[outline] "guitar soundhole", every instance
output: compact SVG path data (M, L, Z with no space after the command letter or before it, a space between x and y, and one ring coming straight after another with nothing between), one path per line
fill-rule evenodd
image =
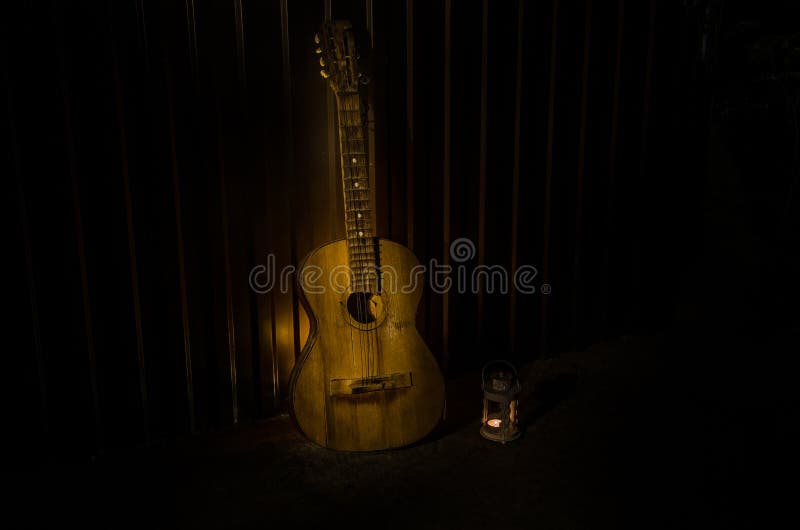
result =
M349 295L346 305L348 312L353 320L361 324L369 324L375 322L379 313L380 306L379 297L375 296L371 293L359 292L354 292Z

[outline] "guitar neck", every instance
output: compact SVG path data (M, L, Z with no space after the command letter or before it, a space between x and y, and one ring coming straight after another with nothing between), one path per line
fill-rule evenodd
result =
M377 261L373 240L372 207L370 198L369 179L369 154L365 126L363 122L360 96L358 92L337 93L338 121L344 202L346 234L350 266L354 273L355 289L360 290L369 289L367 271L374 267Z

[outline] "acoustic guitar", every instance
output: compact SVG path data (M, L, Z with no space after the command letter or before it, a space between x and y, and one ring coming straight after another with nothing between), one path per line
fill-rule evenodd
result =
M327 81L336 99L344 202L346 238L323 245L306 256L298 270L301 302L308 313L311 325L309 338L293 371L290 384L291 415L297 427L312 441L327 448L346 451L372 451L399 447L418 441L435 427L442 415L445 397L443 380L436 361L415 327L415 317L422 289L417 259L409 249L395 242L374 237L368 168L370 163L366 131L366 106L362 92L365 77L360 74L354 34L349 21L329 21L314 38L323 76Z

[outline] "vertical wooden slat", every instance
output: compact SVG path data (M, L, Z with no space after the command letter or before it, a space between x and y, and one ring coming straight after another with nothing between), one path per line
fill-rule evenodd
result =
M373 209L373 223L377 223L377 216L374 214L378 207L376 199L376 169L375 150L376 146L375 141L375 104L373 91L369 89L369 103L367 109L367 128L366 126L368 156L369 164L367 170L369 185L370 203ZM366 0L365 10L366 18L366 27L369 35L370 43L370 50L363 50L362 55L372 54L374 46L374 34L373 11L372 0ZM378 235L377 228L377 224L372 225L375 230L374 234ZM368 75L374 75L370 71Z
M236 31L237 70L239 78L239 82L242 87L246 87L246 61L244 35L244 24L242 0L233 0L234 8L234 15Z
M406 205L407 227L407 245L409 249L414 250L414 33L414 26L413 22L414 12L414 0L406 0L406 108L407 112L406 127Z
M146 21L146 16L144 6L144 0L135 0L137 23L137 37L139 40L139 44L145 64L145 71L149 71L150 66L149 57L149 49L147 28Z
M70 147L70 167L75 230L78 247L78 252L81 281L81 292L84 320L84 327L86 336L87 356L89 368L90 391L92 398L93 417L94 421L96 450L98 454L102 454L104 449L102 430L96 356L92 310L89 289L84 229L82 219L80 195L77 177L77 167L71 121L71 111L68 111L65 120L67 124L67 140Z
M67 151L72 197L73 219L77 248L79 271L81 283L81 301L86 339L86 348L94 434L95 453L99 455L104 452L104 444L98 380L98 372L95 343L95 334L89 284L85 239L79 182L77 154L75 144L72 108L72 92L68 82L67 60L64 42L63 24L59 24L58 28L60 44L58 51L60 78L60 86L64 108L64 132Z
M581 81L578 141L578 154L576 176L574 253L573 260L573 287L572 310L572 334L575 341L579 341L580 325L579 308L581 303L582 285L581 269L582 265L583 239L584 193L584 187L586 156L587 123L588 113L589 83L592 18L592 0L586 0L584 28L584 40Z
M373 0L366 0L365 10L366 16L366 23L370 38L370 46L374 48L374 31L373 8Z
M18 203L18 211L21 229L26 271L26 280L31 311L31 319L35 361L36 363L40 405L39 416L39 422L43 433L48 433L48 413L47 380L39 312L39 302L37 292L37 285L33 259L27 201L24 187L18 140L16 135L15 110L14 99L8 72L9 66L7 62L4 71L4 79L7 92L9 138L13 170L15 174Z
M603 270L607 275L611 269L611 240L615 232L616 186L620 104L620 96L622 80L622 70L624 31L624 14L625 0L619 0L618 5L617 30L616 41L614 74L613 81L610 126L609 157L606 214L606 229L603 262ZM604 312L604 328L608 329L611 322L610 316L612 309L609 296L605 296L607 306ZM606 285L606 294L610 293L610 286Z
M624 32L624 0L619 0L618 5L618 22L616 41L612 101L610 133L609 176L609 213L614 205L614 187L616 183L617 146L619 131L619 121L620 99L622 76L622 56Z
M654 65L655 33L655 27L657 4L656 0L650 0L648 32L647 57L645 71L645 78L642 113L641 136L640 165L640 177L644 177L646 169L650 112L652 93L652 82Z
M450 254L449 250L451 235L450 219L451 215L451 123L451 78L452 0L445 0L444 11L444 72L443 105L443 201L442 205L443 227L443 234L442 257L444 266L448 267L450 263ZM446 372L449 365L449 318L450 292L446 291L442 298L442 368Z
M553 169L555 113L557 58L559 0L554 0L553 9L549 74L547 122L546 143L545 178L543 235L542 274L543 282L549 282L550 274L550 254L552 211L552 187ZM548 295L541 295L541 343L540 352L545 353L548 349L549 301Z
M178 168L176 138L174 115L174 93L172 81L169 70L165 68L167 91L168 115L168 123L170 139L170 155L173 191L173 198L176 233L176 247L178 262L178 274L184 361L184 369L189 425L191 433L196 433L196 420L192 363L191 339L190 332L185 257L180 176Z
M195 82L197 82L199 74L197 37L196 24L195 7L194 0L185 0L187 31L187 35L189 43L190 66Z
M325 183L328 190L327 197L328 204L330 205L328 227L330 240L334 240L339 232L342 221L342 217L338 216L339 211L337 207L341 201L337 196L337 184L339 180L337 173L337 155L338 143L336 135L337 130L336 121L336 104L334 95L332 90L326 90L327 148L327 162L328 174ZM332 20L332 0L324 0L324 14L325 20Z
M639 181L637 185L642 186L647 178L648 145L650 124L652 89L652 81L654 65L655 47L655 28L657 4L656 0L650 0L648 20L647 54L644 76L641 131L640 135L641 141L639 153ZM638 229L633 231L632 252L631 274L633 286L638 290L628 303L627 317L625 323L628 328L637 325L636 320L641 314L641 283L642 279L641 262L641 255L642 235Z
M524 26L524 0L518 0L517 40L516 61L515 102L514 144L512 186L511 231L511 246L510 270L511 276L516 272L518 264L519 201L520 152L522 89L523 46L524 38L523 30ZM517 297L516 289L512 284L509 296L509 334L510 348L512 352L516 351L517 327Z
M117 124L119 135L120 160L122 173L122 189L125 200L125 221L128 239L128 258L131 277L131 294L133 298L133 321L136 333L136 356L139 367L139 395L142 407L142 420L144 432L145 443L150 444L150 431L149 406L147 398L147 368L144 355L144 339L142 331L142 306L140 298L138 261L136 255L136 232L133 219L133 199L131 193L131 187L128 160L128 141L125 126L125 114L122 101L122 82L120 78L119 59L115 49L113 55L114 81L114 92L116 100Z
M274 288L269 294L270 335L272 352L272 378L273 406L276 411L280 409L280 394L281 390L280 383L280 377L278 359L278 339L277 320Z
M235 321L231 275L230 254L229 216L228 211L225 160L222 133L218 128L218 138L217 145L218 151L220 207L223 249L223 263L225 287L225 298L226 332L231 403L232 423L237 424L239 419L236 346L235 331ZM217 123L220 128L221 116L219 107L217 107Z
M388 60L379 62L373 60L372 64L376 65L371 73L371 83L369 87L371 98L370 105L374 108L373 119L374 139L372 153L370 159L375 175L371 188L374 192L373 213L375 236L391 238L391 201L390 197L391 177L391 162L387 154L387 112ZM371 35L377 31L379 38L371 37L372 43L371 58L386 58L390 43L392 39L390 31L383 23L385 19L385 9L369 0L367 7L367 15L368 25L372 28Z
M288 186L286 193L286 211L290 213L288 217L290 260L292 265L297 266L296 243L296 226L292 215L294 199L294 136L292 118L292 92L288 8L288 0L281 0L282 73L283 77L283 101L285 112L286 139L287 143L286 156L286 173L283 177ZM300 351L300 336L298 295L295 282L292 282L291 290L292 296L292 319L294 354L296 358Z
M480 123L479 170L478 247L477 251L478 265L485 265L486 224L486 215L487 201L486 192L487 138L488 79L488 28L489 6L488 0L483 0L481 43L481 66ZM478 337L482 338L484 326L484 301L483 290L479 289L477 295L477 323Z

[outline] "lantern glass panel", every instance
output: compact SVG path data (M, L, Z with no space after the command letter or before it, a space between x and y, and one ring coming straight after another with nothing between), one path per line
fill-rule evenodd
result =
M512 365L503 361L495 361L485 366L483 372L483 384L484 396L482 425L480 432L483 437L493 441L504 443L518 438L520 434L518 423L518 397L520 389L520 385L516 371ZM487 366L503 364L503 369L498 369L487 373Z

